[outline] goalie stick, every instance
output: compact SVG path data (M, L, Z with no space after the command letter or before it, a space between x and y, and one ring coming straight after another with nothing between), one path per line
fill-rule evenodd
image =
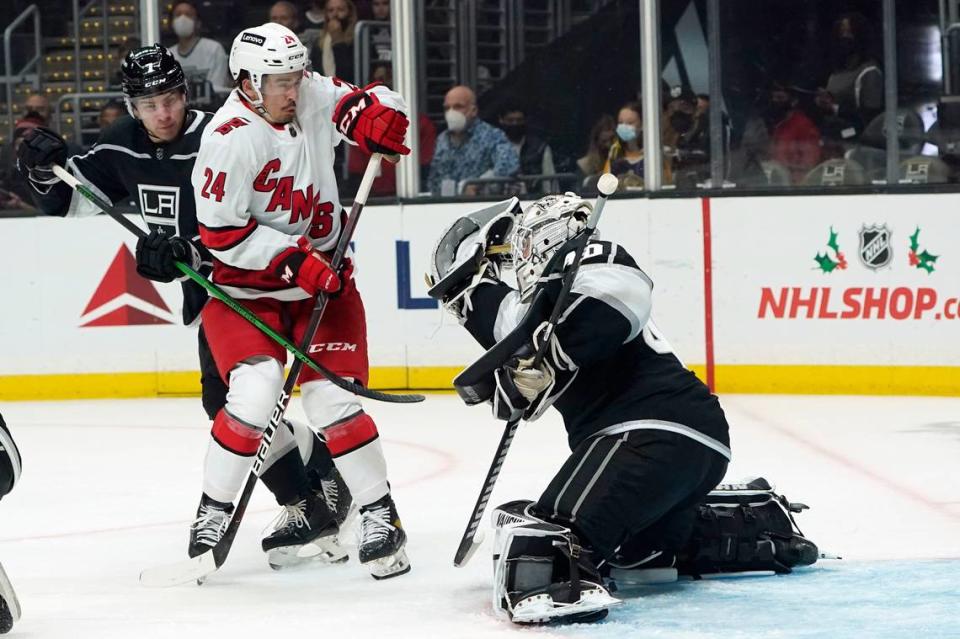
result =
M282 335L278 333L213 283L183 262L177 261L176 265L185 275L208 291L212 297L218 299L285 348L299 360L325 376L331 383L354 394L373 400L391 403L414 403L424 401L424 396L415 394L390 394L370 389L341 377L316 361ZM95 194L75 177L59 165L52 165L55 175L140 239L147 233L140 227Z
M614 175L607 173L602 176L598 182L599 196L584 230L576 239L575 254L573 262L563 276L563 284L549 318L548 325L544 333L544 338L536 353L532 366L537 369L542 363L548 346L561 314L566 307L566 301L578 271L584 249L596 227L608 196L615 192L618 184ZM502 435L471 516L454 557L454 567L464 567L482 543L483 535L477 535L478 528L509 449L520 423L520 419L508 421Z
M269 422L265 430L246 482L224 535L213 548L195 557L170 565L144 570L140 576L140 582L149 586L169 586L202 580L222 566L228 555L245 512L273 437L280 424L303 365L302 360L297 359L292 364L276 402ZM376 153L371 156L361 182L351 210L338 241L331 263L332 269L339 270L380 165L382 154ZM317 295L315 306L303 337L302 349L307 350L322 318L329 296L322 292Z

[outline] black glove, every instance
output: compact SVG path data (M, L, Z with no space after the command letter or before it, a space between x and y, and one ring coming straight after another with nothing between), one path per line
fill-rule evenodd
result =
M199 253L192 243L185 239L177 236L167 236L162 229L154 229L146 236L139 239L136 246L137 273L150 280L161 282L169 282L186 276L175 266L176 261L184 262L194 270L200 270L201 260Z
M17 167L20 173L38 190L42 192L49 190L49 186L60 180L53 173L52 164L65 165L67 158L67 144L60 135L46 127L37 127L26 133L17 151Z

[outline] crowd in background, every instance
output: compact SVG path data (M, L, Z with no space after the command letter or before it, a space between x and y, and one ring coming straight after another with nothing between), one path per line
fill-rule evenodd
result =
M721 143L724 151L723 174L727 186L769 186L862 184L885 177L884 75L870 38L877 30L861 13L845 13L836 18L824 46L829 49L830 71L819 78L788 70L770 69L750 108L736 118L724 110ZM583 138L580 154L557 154L551 146L550 137L560 132L542 130L519 95L499 109L495 117L482 119L475 87L451 86L444 97L442 123L417 113L422 192L437 196L466 196L536 193L559 190L592 191L600 174L612 171L623 190L644 188L643 115L639 89L614 112L601 114ZM281 0L271 6L263 18L294 30L308 49L314 71L351 82L373 80L392 85L390 0L315 0L299 3ZM661 90L662 182L684 190L712 185L711 166L710 97L683 85L671 86L664 82ZM232 88L225 43L205 36L203 19L193 1L174 2L168 16L168 47L187 73L191 101L200 108L215 110ZM358 183L367 159L358 150L340 145L336 172L346 193ZM28 129L50 123L50 105L42 94L29 97L13 138L14 147ZM0 178L0 209L29 206L29 193L9 169ZM904 151L917 156L923 144L923 125L906 109L898 119ZM355 30L359 20L383 23L370 31L370 69L355 70ZM388 164L372 190L376 197L396 194L395 168ZM126 112L122 102L108 102L100 113L101 128Z

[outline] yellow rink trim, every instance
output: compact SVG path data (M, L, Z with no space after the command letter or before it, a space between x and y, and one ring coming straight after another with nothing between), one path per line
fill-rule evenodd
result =
M918 366L889 367L885 366L721 365L714 372L719 393L827 394L908 395L960 396L960 367ZM200 393L199 373L194 370L156 373L100 373L0 376L0 401L50 400L168 396L192 396ZM377 367L371 370L371 387L381 389L450 389L454 378L462 367ZM705 379L705 366L692 364L691 368L701 379Z

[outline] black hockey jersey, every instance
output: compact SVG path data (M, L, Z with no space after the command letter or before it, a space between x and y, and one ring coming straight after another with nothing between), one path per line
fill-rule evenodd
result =
M555 333L560 349L576 368L571 372L558 372L552 401L563 417L571 450L589 437L599 434L612 434L632 429L662 429L686 435L730 458L728 426L718 400L694 374L684 367L650 317L652 282L623 247L608 241L589 241ZM488 349L521 323L534 327L547 320L561 289L563 268L573 260L573 243L568 243L551 259L539 281L544 288L545 304L536 304L540 317L524 318L531 304L520 304L518 292L504 283L482 284L472 292L465 326L483 347Z
M168 229L168 233L192 240L203 258L202 275L209 275L212 262L209 254L199 241L195 202L191 176L203 132L212 119L212 114L188 109L182 135L169 143L158 144L151 141L140 122L127 114L120 118L104 131L96 145L86 154L71 157L67 163L68 170L100 197L116 205L132 199L149 227ZM97 214L100 210L62 182L57 184L45 195L33 194L40 208L48 215L65 216L83 216ZM207 299L207 292L193 281L185 280L182 284L184 297L183 320L186 325L195 321Z

